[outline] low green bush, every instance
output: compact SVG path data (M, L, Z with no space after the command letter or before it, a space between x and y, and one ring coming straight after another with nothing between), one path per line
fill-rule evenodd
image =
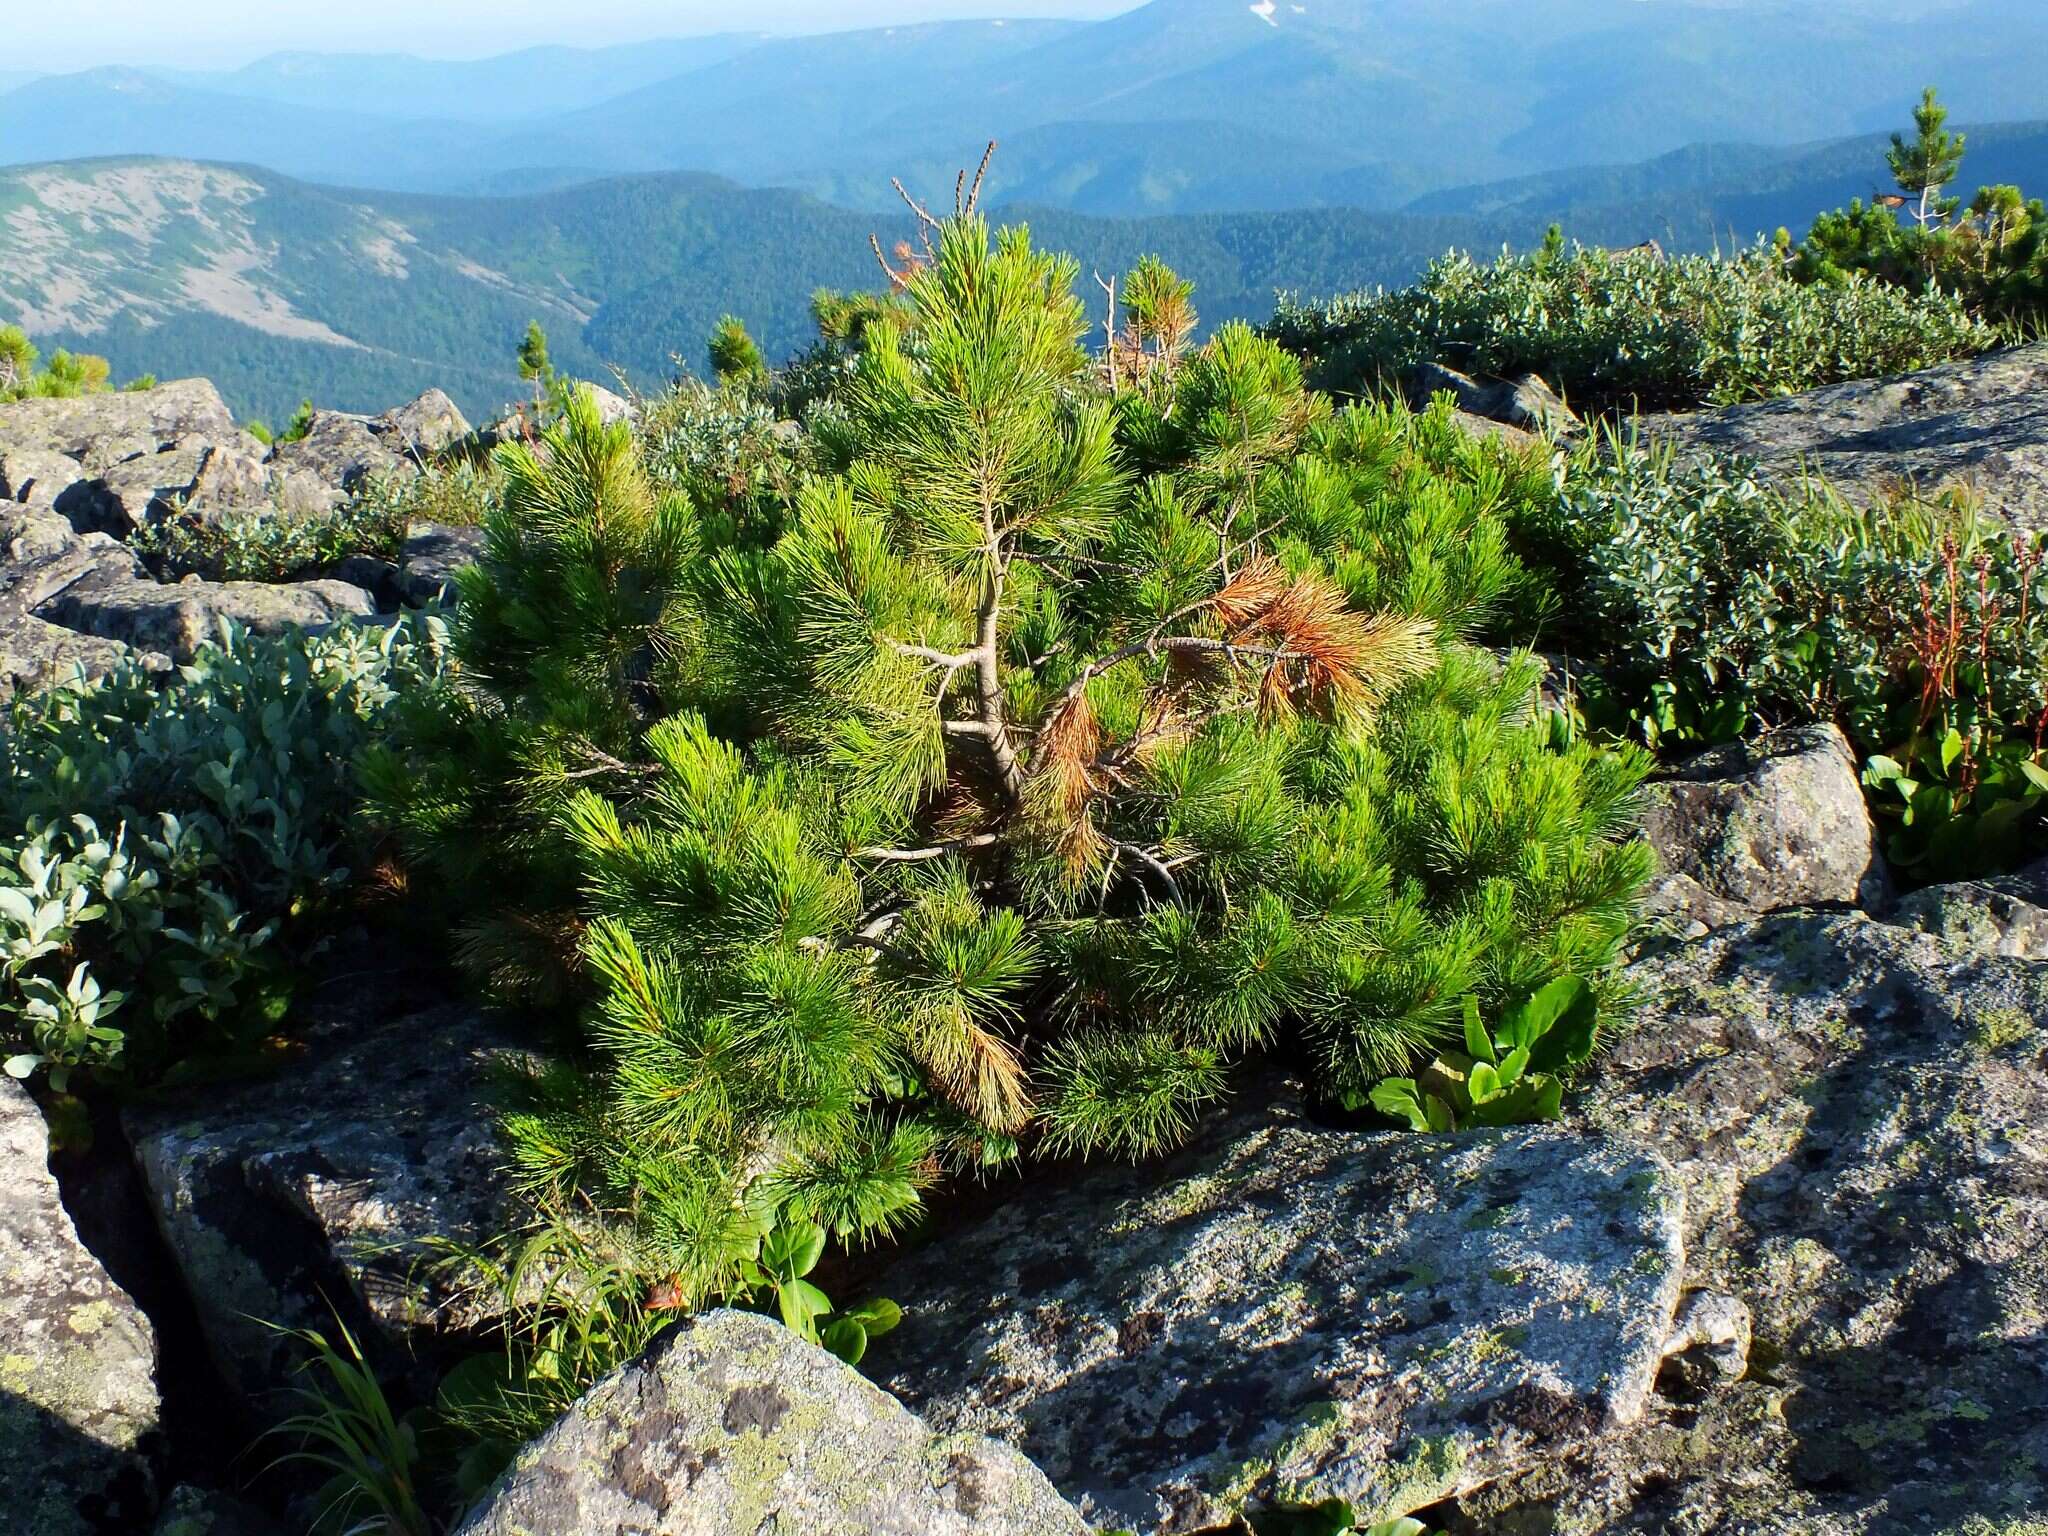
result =
M1508 377L1538 372L1581 410L1686 408L1768 398L1845 380L1906 372L1986 350L1998 334L1943 292L1912 294L1853 272L1835 284L1809 285L1788 277L1781 252L1767 245L1726 258L1550 247L1533 255L1504 254L1488 263L1455 252L1434 263L1420 283L1402 290L1361 292L1314 305L1284 298L1265 332L1306 362L1314 384L1345 394L1395 386L1414 365L1436 361L1474 375Z
M341 507L329 514L294 514L279 507L235 508L200 515L179 509L136 531L129 542L162 580L175 580L192 573L210 580L285 582L317 576L342 559L356 555L397 562L408 528L416 522L472 526L480 522L503 488L490 465L459 461L370 478Z
M45 1069L60 1092L74 1073L131 1081L159 1078L199 1054L243 1051L277 1022L312 914L346 882L354 799L351 760L376 732L398 695L439 673L442 631L431 619L419 625L262 640L230 628L168 681L127 662L99 681L14 700L0 751L0 1045L9 1051L5 1070L20 1078Z
M1559 584L1562 643L1588 668L1581 681L1588 718L1597 726L1665 748L1732 739L1756 728L1797 720L1834 720L1872 765L1875 808L1895 825L1894 862L1931 877L2020 862L2039 847L2043 732L2048 726L2048 591L2043 537L1997 528L1959 505L1895 500L1855 508L1814 482L1781 489L1742 464L1609 443L1589 446L1562 472L1560 493L1516 524L1521 547Z
M829 412L811 416L816 473L784 493L773 523L705 514L623 424L606 429L586 400L532 445L500 451L507 486L456 618L464 686L431 691L365 772L381 816L456 902L470 959L502 997L574 999L583 1023L567 1065L532 1080L506 1120L517 1168L543 1208L606 1212L630 1233L632 1264L685 1306L748 1290L768 1232L813 1224L849 1243L900 1228L937 1178L1031 1152L1140 1156L1180 1141L1228 1091L1241 1060L1276 1050L1302 1062L1317 1095L1338 1100L1457 1042L1467 993L1496 1014L1561 976L1582 976L1601 1002L1650 861L1628 834L1644 753L1560 742L1534 712L1538 664L1485 651L1544 609L1543 589L1508 548L1508 518L1551 489L1544 459L1463 439L1444 411L1330 410L1283 351L1238 325L1114 396L1092 357L1072 264L970 218L947 224L886 325L868 325Z

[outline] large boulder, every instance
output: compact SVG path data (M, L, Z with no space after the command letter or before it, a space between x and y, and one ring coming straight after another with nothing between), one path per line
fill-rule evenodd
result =
M1750 741L1713 748L1659 772L1648 785L1644 829L1664 869L1651 895L1651 909L1693 935L1762 913L1792 907L1877 905L1884 900L1886 882L1876 836L1848 742L1832 724L1783 728Z
M2048 415L2040 407L2048 388L2048 344L2036 343L1896 378L1854 381L1779 399L1677 416L1644 418L1642 432L1652 440L1744 456L1787 479L1816 471L1840 487L1864 496L1880 495L1904 483L1929 492L1955 484L1975 493L1993 515L2030 528L2048 527Z
M180 662L189 660L200 645L217 639L223 621L232 621L255 634L272 635L374 616L377 604L369 593L346 582L328 579L279 584L243 581L207 582L192 577L171 585L129 578L77 582L37 609L37 615L74 630L122 642L139 651L165 654Z
M155 453L184 437L226 441L238 433L232 416L214 384L201 378L164 383L148 390L109 392L62 399L35 399L0 406L0 454L23 448L52 451L96 469L140 453Z
M286 1074L227 1090L194 1091L131 1108L124 1118L157 1220L197 1306L208 1349L227 1379L264 1411L284 1406L273 1394L289 1374L294 1350L267 1323L331 1328L330 1299L391 1364L399 1341L426 1341L435 1330L472 1326L483 1315L455 1297L433 1264L441 1240L480 1241L504 1230L506 1188L488 1100L487 1076L513 1049L493 1027L465 1009L447 1008L365 1029L340 1028Z
M721 1309L668 1330L646 1354L599 1385L526 1450L459 1536L608 1536L764 1536L1081 1536L1088 1528L1031 1463L1011 1447L973 1435L933 1432L908 1410L837 1359L760 1315Z
M430 389L414 400L383 414L374 424L378 434L404 455L422 458L443 452L472 435L471 425L449 396L438 389Z
M118 640L80 634L35 616L35 610L81 582L141 579L142 566L127 549L103 534L78 535L68 520L40 501L27 505L0 504L0 701L19 691L35 691L76 679L102 677L130 653Z
M82 1244L48 1167L49 1143L42 1115L19 1083L0 1074L0 1479L4 1481L9 1530L24 1536L99 1536L108 1531L146 1530L155 1503L150 1444L157 1433L159 1400L154 1378L157 1351L149 1322Z
M1160 1166L1094 1171L1063 1192L1036 1194L888 1272L877 1287L904 1305L907 1320L870 1358L878 1379L940 1430L989 1434L1020 1447L1095 1524L1159 1533L1207 1530L1250 1506L1344 1498L1369 1522L1415 1510L1532 1462L1553 1459L1642 1415L1679 1301L1681 1198L1662 1163L1628 1143L1544 1130L1442 1137L1319 1130L1282 1102L1220 1123L1198 1143Z
M274 453L274 463L284 471L310 474L321 483L342 492L352 491L367 478L398 471L406 461L379 437L370 418L336 411L315 411L307 434L296 440L279 444Z
M2048 967L1855 913L1796 913L1761 919L1638 960L1631 973L1648 998L1640 1024L1603 1059L1576 1114L1666 1160L1686 1187L1686 1285L1741 1298L1755 1336L1743 1378L1694 1402L1656 1401L1641 1423L1570 1462L1530 1470L1464 1499L1451 1532L1732 1532L1797 1536L2031 1530L2015 1516L2048 1507Z

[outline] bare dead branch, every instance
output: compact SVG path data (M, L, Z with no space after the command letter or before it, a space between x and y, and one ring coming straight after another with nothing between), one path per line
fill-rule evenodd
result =
M995 833L982 833L925 847L912 849L872 847L856 851L852 856L858 859L890 863L915 863L935 860L951 854L994 846L1000 840Z

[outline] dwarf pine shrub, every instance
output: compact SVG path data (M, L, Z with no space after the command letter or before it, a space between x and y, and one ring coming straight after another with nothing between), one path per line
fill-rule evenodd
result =
M1284 1051L1325 1097L1355 1096L1457 1037L1467 993L1498 1011L1559 976L1606 977L1649 864L1627 833L1642 753L1558 745L1533 715L1537 666L1477 648L1541 608L1541 589L1506 546L1512 507L1551 490L1544 463L1461 438L1444 412L1330 411L1284 351L1237 325L1123 395L1103 389L1069 262L969 216L946 224L906 279L898 321L868 328L775 536L715 527L651 481L630 433L580 403L536 446L501 453L509 487L458 617L462 673L371 772L377 798L414 853L463 885L472 956L503 987L586 999L580 1053L532 1082L506 1123L520 1168L543 1197L573 1195L629 1218L645 1264L693 1302L740 1286L770 1226L817 1222L846 1240L892 1230L943 1172L1041 1150L1142 1156L1178 1142L1226 1095L1238 1062Z
M230 627L168 683L130 661L99 681L14 700L0 748L0 1043L11 1048L5 1067L18 1078L46 1068L60 1091L72 1072L146 1081L203 1052L241 1049L273 1027L292 987L291 960L309 914L346 881L353 796L352 762L400 695L439 671L439 620L372 631L341 627L323 635L260 639Z
M1765 244L1729 258L1690 256L1667 260L1653 251L1608 252L1584 247L1478 261L1455 251L1434 263L1420 282L1407 289L1367 291L1316 304L1284 299L1265 332L1307 363L1312 383L1349 394L1395 384L1417 363L1438 362L1475 375L1509 377L1538 372L1581 409L1677 409L1769 398L1844 380L1909 372L1995 346L1998 333L1940 290L1913 294L1854 272L1826 285L1794 282L1779 251Z

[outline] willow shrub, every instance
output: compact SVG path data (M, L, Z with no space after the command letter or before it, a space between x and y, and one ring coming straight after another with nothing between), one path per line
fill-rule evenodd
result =
M1488 263L1454 251L1434 263L1420 282L1406 289L1363 291L1314 305L1284 299L1265 332L1305 361L1317 386L1345 393L1367 393L1421 363L1436 362L1486 377L1538 372L1581 409L1683 409L1769 398L1846 380L1907 372L1981 352L1998 343L1998 333L1942 291L1912 293L1855 272L1826 285L1794 281L1777 249L1764 245L1728 258L1577 248L1568 253L1554 247L1529 255L1504 254Z
M461 683L415 713L410 741L372 767L377 799L418 860L450 877L477 965L508 993L581 999L580 1054L534 1082L507 1123L521 1167L544 1200L575 1195L628 1218L640 1263L688 1302L740 1288L767 1228L815 1220L847 1240L895 1228L944 1170L1041 1151L1138 1156L1175 1144L1222 1101L1246 1058L1284 1052L1328 1099L1353 1099L1456 1039L1468 993L1494 1011L1565 974L1604 984L1648 869L1629 822L1644 755L1559 745L1533 713L1538 667L1482 648L1542 609L1543 593L1506 546L1508 513L1552 491L1547 464L1460 437L1445 412L1332 411L1283 350L1236 325L1113 394L1088 353L1073 263L970 217L947 224L906 282L900 324L869 327L832 411L813 425L817 470L775 520L707 519L651 481L630 432L581 403L537 446L503 451L507 493L460 608Z

